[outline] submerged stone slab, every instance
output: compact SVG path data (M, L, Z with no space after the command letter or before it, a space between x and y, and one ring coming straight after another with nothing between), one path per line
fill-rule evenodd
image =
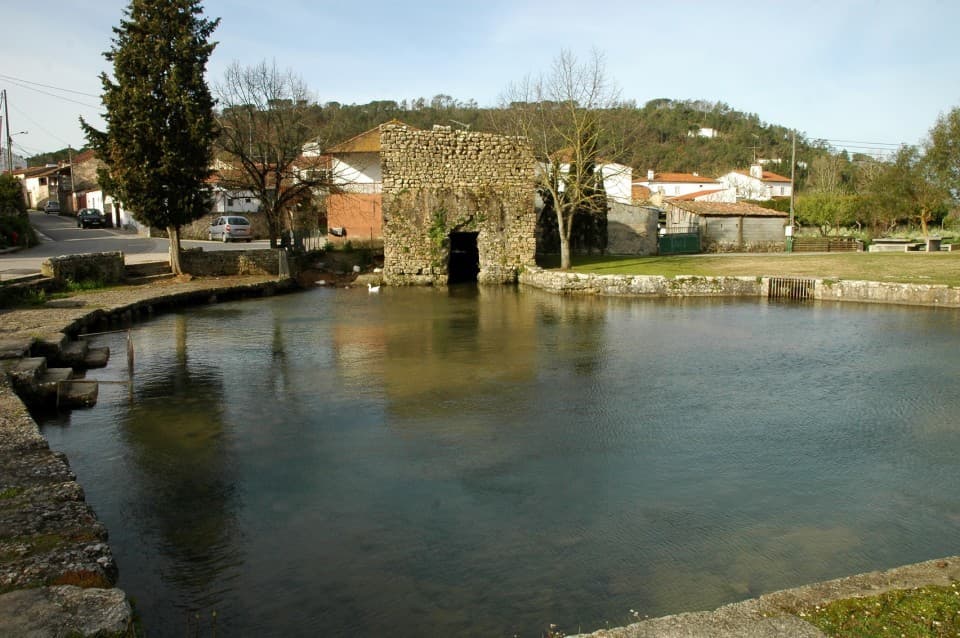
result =
M106 366L109 360L110 355L110 351L109 347L97 347L95 348L89 348L86 356L83 362L83 366L88 369L95 368L101 368Z
M123 592L118 589L83 588L72 586L57 586L15 591L0 596L0 636L25 636L40 638L66 636L115 636L126 635L132 624L132 610Z

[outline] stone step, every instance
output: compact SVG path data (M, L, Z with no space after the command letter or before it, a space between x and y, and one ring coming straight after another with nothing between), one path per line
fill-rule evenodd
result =
M155 262L149 262L134 264L129 264L125 266L125 278L128 280L132 278L138 278L149 277L159 275L172 275L169 263L168 261L159 261Z
M63 367L65 368L47 368L45 372L39 377L36 384L36 388L33 394L32 402L39 403L55 403L57 399L58 391L62 394L66 382L73 378L74 372L72 368Z
M12 367L9 373L15 388L28 388L36 384L47 370L47 362L45 357L28 357L20 360Z
M33 337L21 337L23 338L6 339L0 340L0 360L15 359L23 358L29 354L33 341Z
M124 284L133 286L144 285L175 278L174 277L173 273L169 273L131 277L127 277Z
M91 407L95 405L97 401L99 387L97 382L92 380L82 380L76 379L60 384L60 392L59 407L70 409L74 408Z
M69 341L67 335L61 332L57 332L40 336L34 342L31 352L38 357L46 357L52 360L56 360L60 355L62 349L66 346Z
M101 368L106 367L110 356L110 351L109 347L96 347L90 348L84 361L84 367L88 369L95 368Z
M79 340L66 343L60 350L60 354L58 358L58 362L68 366L75 367L82 366L87 356L89 349L89 344L84 340Z

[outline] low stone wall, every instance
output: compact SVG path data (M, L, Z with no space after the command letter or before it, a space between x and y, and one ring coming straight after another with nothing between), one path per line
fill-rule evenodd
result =
M41 274L47 277L51 277L60 282L72 281L76 282L89 281L98 281L108 285L121 282L124 277L124 256L121 251L110 252L69 255L54 257L45 260L41 265Z
M710 297L730 296L768 298L770 277L714 277L680 276L669 278L661 276L599 275L543 269L538 267L528 267L520 274L519 283L562 294L664 297ZM960 308L960 288L941 285L910 284L847 280L814 279L813 299L818 300Z
M107 541L107 532L85 500L82 488L77 484L64 455L50 450L37 425L11 387L5 374L0 374L0 635L120 635L132 622L132 613L123 591L113 588L118 571Z
M583 294L587 295L673 297L704 296L714 297L725 296L749 296L758 297L765 293L764 280L756 277L710 277L680 276L673 278L658 276L598 275L545 270L538 267L528 267L520 274L519 283L563 294Z
M278 276L282 251L277 249L237 250L205 251L201 248L183 250L181 257L181 264L184 270L195 276L267 275Z
M847 280L834 281L830 280L817 280L814 291L814 299L837 301L854 301L858 302L949 307L960 307L960 288L943 285L910 284Z

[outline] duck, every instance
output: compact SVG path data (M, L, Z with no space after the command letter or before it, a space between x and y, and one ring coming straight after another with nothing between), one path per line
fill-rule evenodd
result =
M368 283L368 292L371 294L379 293L380 289L380 285L379 284L375 286L370 283Z

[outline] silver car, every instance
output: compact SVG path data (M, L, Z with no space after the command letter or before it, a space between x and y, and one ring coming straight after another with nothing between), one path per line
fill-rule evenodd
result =
M209 227L208 239L212 241L219 240L226 242L234 240L243 240L250 242L253 238L249 220L241 216L222 216L215 220L213 224Z

